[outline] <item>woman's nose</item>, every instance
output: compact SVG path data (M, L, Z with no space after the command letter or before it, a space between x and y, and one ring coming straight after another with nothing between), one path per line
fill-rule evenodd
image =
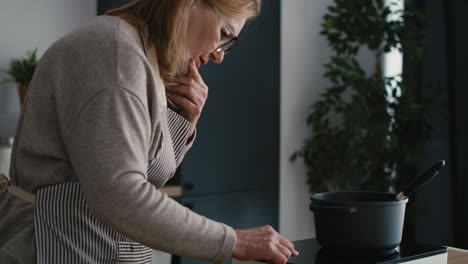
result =
M223 62L225 53L223 52L225 51L218 52L214 51L210 54L210 58L212 62L217 63L218 63L218 64Z

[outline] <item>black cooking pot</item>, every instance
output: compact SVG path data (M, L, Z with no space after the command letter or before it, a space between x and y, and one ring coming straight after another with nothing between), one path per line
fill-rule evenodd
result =
M401 242L406 204L408 200L395 201L396 194L392 193L368 192L358 192L332 192L315 194L311 196L310 210L314 212L316 236L317 242L321 245L324 250L333 254L350 255L382 255L394 253L395 249Z

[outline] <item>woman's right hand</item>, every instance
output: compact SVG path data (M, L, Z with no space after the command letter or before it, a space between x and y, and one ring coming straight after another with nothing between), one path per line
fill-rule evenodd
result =
M236 259L245 261L250 260L264 260L276 264L285 264L290 256L297 256L299 253L294 248L293 244L274 230L270 225L260 227L251 229L239 230L235 230L237 237L237 241L233 250L232 257Z

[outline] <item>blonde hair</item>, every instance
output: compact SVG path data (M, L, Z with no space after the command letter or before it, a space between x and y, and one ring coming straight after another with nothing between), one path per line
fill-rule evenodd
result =
M189 13L194 3L199 1L213 8L223 16L235 18L242 18L251 19L259 14L261 6L261 0L134 0L119 8L113 9L104 14L119 17L135 27L141 33L147 32L145 41L151 45L155 45L161 77L165 78L172 77L185 71L187 55L186 36Z

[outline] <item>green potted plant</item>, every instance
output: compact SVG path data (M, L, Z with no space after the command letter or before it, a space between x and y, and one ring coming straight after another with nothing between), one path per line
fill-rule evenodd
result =
M397 0L388 5L382 0L366 0L357 2L346 0L335 0L323 19L321 35L325 36L332 51L330 61L326 64L324 76L328 79L330 84L311 107L307 122L312 134L305 141L303 147L291 156L292 160L303 159L307 168L308 182L312 193L326 191L351 190L386 191L398 191L417 175L424 152L424 146L432 137L431 118L435 104L432 99L438 87L432 83L424 83L414 74L403 74L395 76L384 76L382 69L382 55L394 49L400 50L404 55L405 59L415 65L422 59L423 52L424 28L424 18L422 14L407 7L403 9L395 9ZM366 48L372 52L375 57L375 64L372 72L367 74L356 58L361 48ZM398 14L402 19L388 19ZM407 28L416 28L411 31Z
M20 103L21 104L23 103L29 84L32 79L33 75L38 63L37 57L36 52L37 54L37 48L32 51L27 52L26 56L18 59L12 59L9 64L9 68L1 71L9 75L9 78L3 79L2 83L14 82L17 84Z

